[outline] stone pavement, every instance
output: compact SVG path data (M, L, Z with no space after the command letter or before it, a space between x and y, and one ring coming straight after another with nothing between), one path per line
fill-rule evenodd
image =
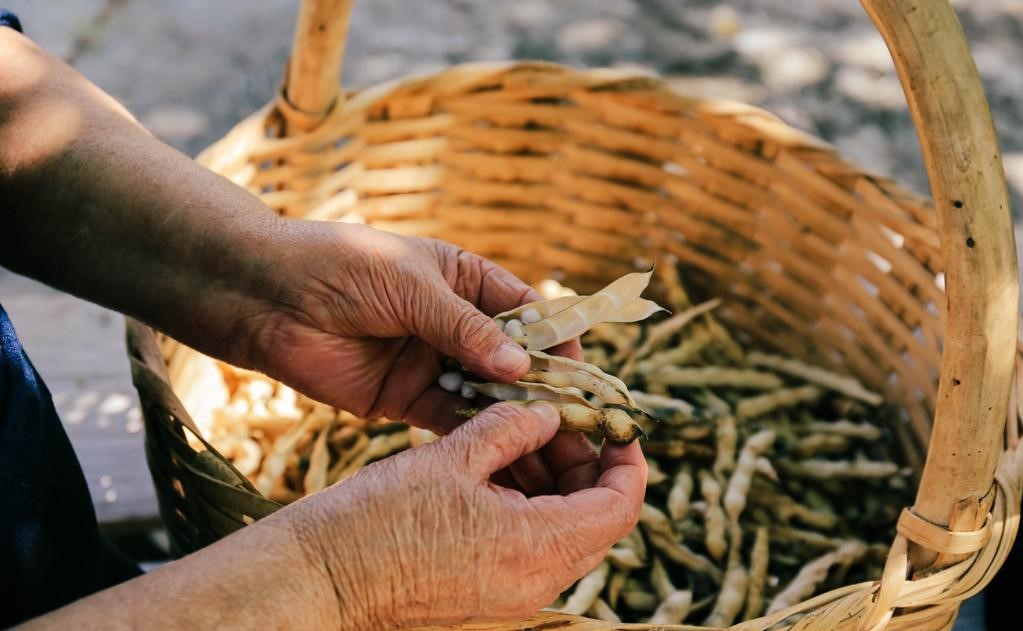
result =
M362 0L356 3L344 73L345 85L356 87L474 59L541 58L579 65L617 65L658 72L683 89L699 94L729 97L764 106L795 125L836 144L850 158L926 192L926 180L916 140L887 51L857 2L846 0L790 0L764 3L753 0ZM234 123L269 100L278 86L290 42L297 0L248 0L244 2L209 2L205 0L0 0L0 4L20 14L28 34L126 104L147 127L168 143L192 155L223 135ZM79 450L101 519L107 522L152 517L155 507L144 468L136 397L128 379L120 316L0 271L0 297L55 395L59 409ZM1023 196L1023 75L1015 65L1023 56L1023 2L1018 0L955 1L991 101L1017 213Z

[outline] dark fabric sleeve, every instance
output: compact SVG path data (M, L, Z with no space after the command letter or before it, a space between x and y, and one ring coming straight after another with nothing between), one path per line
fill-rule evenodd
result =
M23 32L21 23L18 17L10 11L0 9L0 26L12 28L19 32Z
M0 307L0 593L4 604L0 608L0 629L62 606L139 573L137 568L115 563L101 538L84 476L65 432L58 418L49 392L22 349L6 313Z

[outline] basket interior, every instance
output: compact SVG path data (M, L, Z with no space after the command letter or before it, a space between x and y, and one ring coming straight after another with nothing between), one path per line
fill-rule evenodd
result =
M499 262L530 283L551 277L584 293L623 274L658 262L679 261L686 271L685 281L697 297L722 297L718 316L760 348L774 349L854 375L894 404L892 418L909 465L921 470L936 395L945 313L939 246L933 209L921 198L843 161L829 145L790 127L764 111L738 103L689 98L655 79L602 70L580 71L550 64L465 64L431 76L407 79L349 95L316 130L290 138L274 138L288 119L273 107L258 112L201 155L200 162L259 194L271 206L290 216L364 223L399 233L442 238ZM188 403L189 377L171 365L172 384ZM177 349L176 365L187 366Z

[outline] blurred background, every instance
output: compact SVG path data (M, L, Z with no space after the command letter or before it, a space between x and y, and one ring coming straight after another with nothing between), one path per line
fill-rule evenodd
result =
M660 75L681 90L698 95L736 99L764 107L791 124L835 144L846 157L873 171L890 176L925 194L927 181L905 101L886 48L856 0L363 0L355 3L342 82L349 88L360 88L407 74L420 73L471 60L543 59L581 66L617 66ZM229 3L200 0L0 0L0 4L20 15L28 35L124 103L158 137L192 156L223 135L239 120L270 100L279 85L291 41L298 0L249 0ZM142 424L123 349L121 317L0 270L0 296L34 361L49 384L80 456L104 529L132 545L139 558L160 556L155 504L142 449ZM955 3L991 102L1017 219L1023 194L1023 0L959 0Z

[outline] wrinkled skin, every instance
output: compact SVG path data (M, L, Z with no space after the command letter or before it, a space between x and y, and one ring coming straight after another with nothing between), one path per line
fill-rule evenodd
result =
M522 618L550 604L569 585L600 562L612 544L628 533L637 521L646 482L646 465L637 443L623 447L606 444L602 450L599 479L593 485L569 494L532 497L488 482L489 475L551 440L559 426L558 414L548 405L496 404L443 439L368 466L346 482L291 506L297 524L311 524L302 531L315 534L308 542L311 558L320 559L339 587L339 612L355 628L397 628L428 624L448 624L469 620ZM356 545L338 546L338 540Z
M288 290L253 319L250 328L256 341L254 364L319 399L337 405L361 416L406 418L420 425L449 430L453 404L462 400L435 385L441 370L437 353L452 357L472 371L494 380L511 381L528 370L528 355L497 328L487 314L539 298L535 291L498 265L439 240L398 236L363 226L292 221L286 231L297 243L277 271ZM497 351L504 351L504 364L494 362Z
M403 419L443 434L462 422L454 411L473 404L438 387L441 354L452 357L471 371L495 381L514 381L529 369L529 357L495 325L489 316L540 298L536 291L496 264L443 241L399 236L361 226L288 221L283 232L293 245L275 270L285 288L246 320L254 350L243 361L309 395L362 416ZM596 478L595 458L587 440L576 433L560 434L541 454L527 457L497 478L532 494L591 486ZM578 465L576 471L559 487L551 471L551 459ZM581 353L577 340L554 350L577 359ZM501 363L494 359L502 351L511 356Z

